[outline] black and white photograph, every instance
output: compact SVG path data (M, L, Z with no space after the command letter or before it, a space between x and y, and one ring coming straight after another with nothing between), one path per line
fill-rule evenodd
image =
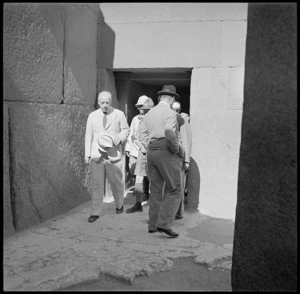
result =
M297 2L32 2L4 2L3 7L3 291L58 291L71 292L108 291L259 292L297 292L297 27Z

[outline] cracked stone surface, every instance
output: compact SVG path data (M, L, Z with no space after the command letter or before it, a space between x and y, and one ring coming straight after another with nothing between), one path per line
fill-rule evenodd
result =
M201 241L201 233L195 238L188 233L190 229L201 228L201 224L209 217L201 215L197 210L192 212L186 211L183 219L174 221L172 229L180 234L178 238L173 239L162 233L149 234L147 225L148 215L148 204L144 204L144 211L140 213L128 214L124 213L120 215L115 214L115 208L114 203L105 203L103 214L95 223L86 222L89 215L90 201L69 212L30 229L14 235L4 241L3 267L4 271L4 291L49 291L58 290L84 281L96 279L102 275L110 276L130 284L138 277L151 275L156 272L162 272L170 270L173 266L173 260L182 257L193 257L195 263L199 263L211 268L231 269L232 244L217 245L212 243ZM128 208L125 200L124 211Z

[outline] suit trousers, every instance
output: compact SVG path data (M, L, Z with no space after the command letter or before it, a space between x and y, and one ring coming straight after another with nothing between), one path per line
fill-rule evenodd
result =
M150 187L149 212L149 217L148 230L154 230L158 227L166 229L169 229L174 219L182 197L182 159L176 154L174 154L167 150L162 150L156 149L154 150L148 149L147 156L147 171L148 177L151 183ZM164 190L164 184L165 186L165 193Z
M91 164L92 190L92 198L91 215L100 215L103 207L103 198L105 191L105 182L106 176L110 184L116 207L120 209L123 205L124 197L124 191L125 187L122 176L122 161L112 162L108 159L102 157L97 161L92 161Z

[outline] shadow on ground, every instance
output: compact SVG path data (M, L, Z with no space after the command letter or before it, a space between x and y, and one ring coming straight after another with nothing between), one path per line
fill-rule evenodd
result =
M192 291L231 291L231 270L218 269L210 270L206 267L195 263L192 257L186 258L179 258L174 260L174 265L171 270L164 272L157 272L149 276L140 277L135 279L132 285L127 284L123 282L107 276L101 275L98 280L89 281L68 287L59 291L142 291L185 291L183 290Z

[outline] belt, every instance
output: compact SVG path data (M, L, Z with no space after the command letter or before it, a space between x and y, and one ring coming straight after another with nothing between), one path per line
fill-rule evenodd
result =
M152 138L151 137L150 142L154 141L158 141L165 140L165 137L162 137L158 138Z

